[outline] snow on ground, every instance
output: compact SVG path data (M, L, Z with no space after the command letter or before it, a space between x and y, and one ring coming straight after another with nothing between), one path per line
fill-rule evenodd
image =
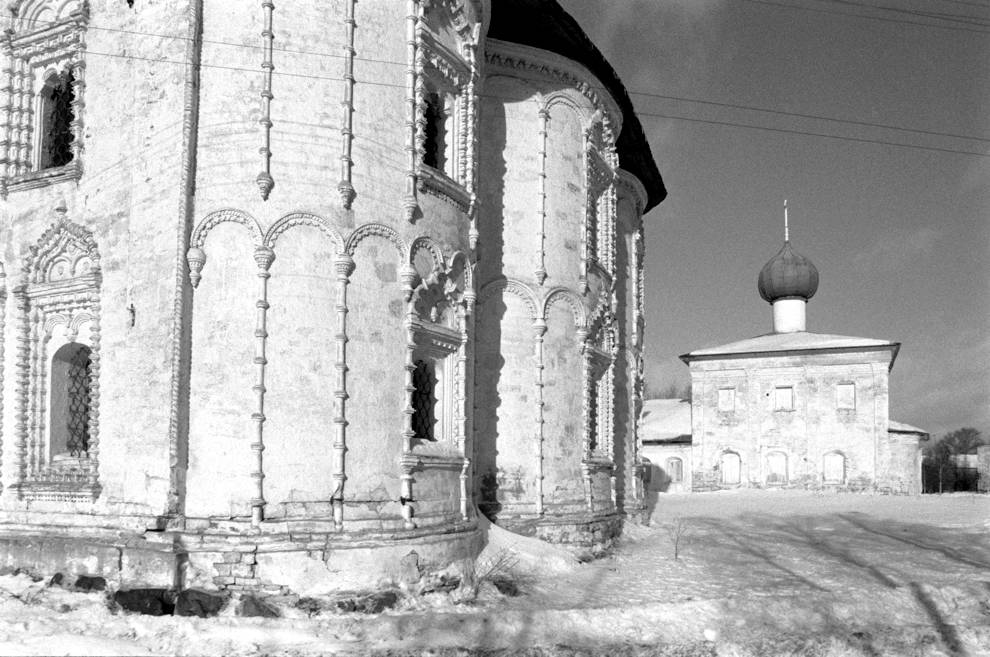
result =
M857 495L822 495L784 491L737 491L706 494L660 496L648 527L632 526L611 556L581 565L565 551L489 526L489 545L477 571L488 579L511 579L523 594L506 598L487 580L475 602L454 604L458 594L438 594L406 600L396 609L371 616L328 611L312 615L289 607L281 619L237 618L230 609L213 619L143 616L110 611L103 593L80 593L47 586L24 575L0 577L0 655L310 655L323 654L456 655L487 649L487 654L620 655L952 655L990 657L990 497L964 494L916 497ZM674 559L674 539L678 537L678 558Z

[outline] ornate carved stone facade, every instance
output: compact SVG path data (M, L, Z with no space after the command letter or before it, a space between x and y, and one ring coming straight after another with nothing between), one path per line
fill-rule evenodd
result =
M19 535L74 536L79 550L122 549L123 559L100 558L95 569L122 582L265 591L316 592L375 584L411 551L425 570L469 563L479 548L478 509L510 526L554 540L591 546L607 542L642 501L635 425L642 379L642 213L664 198L663 185L624 91L604 59L554 2L545 13L485 0L341 0L244 6L189 0L183 13L163 3L33 2L12 4L3 93L4 272L20 272L2 287L0 495L0 545L16 554ZM56 175L32 170L28 152L47 137L32 116L28 79L48 61L67 63L74 80L72 160ZM526 16L561 32L543 46L505 26ZM27 47L51 36L61 43L35 55ZM68 568L42 553L37 567ZM230 550L254 556L231 567Z

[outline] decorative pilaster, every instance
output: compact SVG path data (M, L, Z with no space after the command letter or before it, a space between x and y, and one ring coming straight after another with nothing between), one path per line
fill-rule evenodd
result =
M419 0L407 0L406 32L407 50L406 85L406 148L407 158L406 191L403 205L407 221L412 223L415 219L418 208L417 187L417 176L419 152L417 145L417 117L419 113L419 102L417 98L418 25L419 19Z
M415 363L414 354L416 343L414 324L416 313L412 299L414 291L413 285L418 276L413 266L407 263L401 269L399 277L402 284L407 308L405 326L407 338L404 371L405 406L403 412L403 454L411 454L415 433L412 425L415 412L412 403L412 398L415 391L414 378ZM400 491L404 529L411 529L415 527L412 517L413 490L412 485L413 477L410 469L403 467L400 473Z
M256 379L253 388L256 398L255 412L251 416L255 426L254 442L250 445L254 455L254 467L251 476L255 484L254 495L251 500L252 514L252 525L257 526L263 521L265 504L263 479L264 480L263 456L264 446L264 425L265 419L264 410L266 354L267 326L267 311L269 307L267 300L267 286L270 275L270 267L275 258L274 250L266 246L260 246L255 249L254 258L258 266L258 299L256 303L255 353L254 362L256 369Z
M594 513L592 476L590 465L592 454L591 435L597 429L593 424L594 419L591 413L593 389L597 384L594 380L593 374L592 351L588 338L588 331L584 329L577 329L577 339L581 345L582 367L583 447L582 472L586 494L587 510L590 515Z
M356 196L352 181L352 172L353 114L354 100L353 93L355 82L354 74L355 40L355 6L356 0L346 0L344 21L345 32L343 85L344 95L341 105L342 109L342 121L341 130L342 140L341 167L341 177L337 187L344 209L350 209Z
M547 273L545 266L546 207L547 152L548 128L550 117L548 108L544 107L539 110L539 142L538 165L539 169L538 180L537 209L537 233L536 237L537 253L537 267L534 273L537 283L542 285L546 279Z
M92 291L89 297L89 305L92 316L90 328L90 366L89 437L88 456L91 464L87 471L87 484L95 490L98 490L98 475L100 447L99 442L100 388L99 384L101 367L101 303L100 294L96 291Z
M14 287L13 293L18 321L15 352L16 367L15 436L17 471L15 486L22 484L27 478L27 457L29 374L29 363L30 305L25 286Z
M27 71L27 64L23 59L17 58L16 93L17 98L15 116L18 128L15 146L15 155L16 165L14 175L20 175L29 171L30 155L30 145L29 145L33 111L31 104L32 97L30 76Z
M73 97L72 106L73 116L70 126L73 136L73 141L71 146L73 157L71 165L81 170L82 162L82 153L84 145L83 122L85 107L84 94L86 86L85 75L85 64L81 53L77 53L70 65L73 82ZM85 44L81 44L81 48L85 48Z
M460 514L463 521L466 522L469 520L468 510L469 506L468 501L468 482L470 474L471 464L471 460L465 457L459 477L460 509Z
M272 16L275 4L270 0L263 0L262 5L264 14L263 21L264 27L262 32L263 42L263 60L261 65L263 72L261 115L259 123L262 127L262 145L259 151L262 161L262 169L256 179L262 199L267 201L274 186L274 181L270 173L271 147L270 135L272 124L271 118L272 82L272 75L274 68L272 57L274 35L272 27Z
M544 475L544 460L543 451L545 438L544 401L543 393L544 383L544 356L543 351L545 335L547 331L547 325L544 318L538 317L533 324L535 371L535 389L537 416L536 423L537 468L536 487L536 512L538 516L544 516L544 493L543 489Z
M343 491L346 480L345 469L346 434L346 407L347 393L346 374L347 370L346 345L348 340L346 331L347 301L347 290L349 278L355 267L354 259L344 252L336 255L335 266L337 287L336 292L336 301L337 329L335 335L336 358L335 359L336 383L334 395L334 431L332 449L332 468L331 477L334 484L334 491L331 496L335 531L343 531Z
M4 404L4 395L2 394L4 381L5 363L4 359L6 338L5 332L6 316L7 289L6 280L6 272L1 262L0 264L0 418L3 418ZM4 444L3 441L3 425L0 421L0 472L2 472L2 461ZM0 482L0 493L3 489L2 482ZM2 179L2 174L0 174L0 179Z

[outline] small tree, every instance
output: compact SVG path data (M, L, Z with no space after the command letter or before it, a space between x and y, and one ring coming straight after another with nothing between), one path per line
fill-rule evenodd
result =
M978 430L971 428L961 428L946 434L925 448L924 455L928 466L936 471L937 475L939 493L954 489L956 481L957 470L957 464L954 456L976 453L978 447L986 442Z
M974 428L968 427L955 430L945 435L939 442L948 446L952 454L975 454L978 447L986 443L980 432Z

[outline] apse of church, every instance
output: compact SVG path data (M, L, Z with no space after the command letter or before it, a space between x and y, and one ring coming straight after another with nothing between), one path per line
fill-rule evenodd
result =
M161 2L14 2L0 100L0 184L4 238L0 540L10 558L41 570L65 568L57 555L82 553L71 568L129 584L197 586L230 590L317 592L366 585L391 578L403 558L425 571L468 564L480 547L479 513L544 538L590 546L606 544L643 500L635 424L642 378L643 294L643 214L666 194L628 97L604 58L555 2L538 9L523 0L386 0L237 4L190 0L183 11ZM45 536L46 548L31 553L20 536Z

